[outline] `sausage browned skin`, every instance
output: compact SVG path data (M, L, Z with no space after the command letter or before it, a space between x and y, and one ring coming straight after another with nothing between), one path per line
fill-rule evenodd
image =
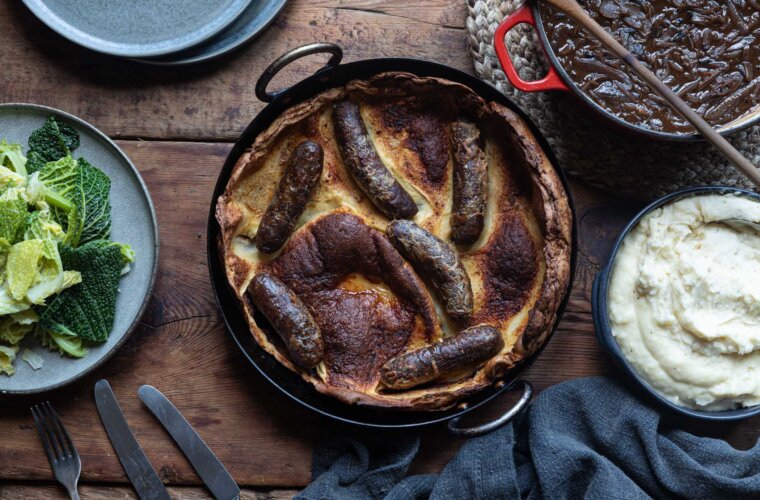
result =
M487 159L482 147L480 133L476 125L470 122L458 121L451 124L451 138L454 161L453 178L453 203L450 223L452 231L451 236L452 240L459 244L472 244L479 238L484 226L487 197Z
M304 304L288 286L275 276L267 273L260 273L255 276L248 288L248 293L254 303L284 342L295 364L302 368L308 369L317 365L323 359L324 345L320 329Z
M290 236L297 220L300 216L317 188L323 167L323 150L321 146L311 141L303 141L291 153L272 199L263 216L255 240L256 246L265 253L272 253L279 249Z
M469 277L453 248L447 243L411 221L403 220L395 220L386 229L386 233L394 247L410 262L415 269L436 291L448 315L458 322L466 321L472 315L474 300Z
M473 367L490 359L502 349L504 344L501 334L496 328L486 325L479 325L468 328L457 334L431 346L426 346L395 357L386 362L381 369L381 379L384 385L392 389L405 389L426 383L446 375L468 368Z
M349 101L345 101L335 105L333 109L333 115L335 126L336 138L347 168L351 173L356 183L378 209L390 219L399 218L411 218L417 213L418 209L414 201L383 163L370 139L364 123L361 117L359 106Z

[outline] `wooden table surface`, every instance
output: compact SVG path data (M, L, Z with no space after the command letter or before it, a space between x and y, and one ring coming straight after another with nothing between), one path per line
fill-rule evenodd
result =
M0 72L0 101L41 103L76 114L115 138L143 175L155 202L161 233L160 268L154 295L138 329L112 359L93 374L64 389L42 396L0 399L0 499L64 497L64 490L55 484L27 408L42 399L49 399L60 412L82 456L83 498L128 498L135 497L102 427L91 395L95 380L108 378L141 445L175 498L208 498L191 466L137 398L136 389L147 382L161 389L189 419L244 489L244 498L284 498L309 482L312 444L332 424L283 397L247 364L227 334L216 309L206 267L205 236L209 202L216 177L234 141L263 105L254 96L254 83L267 64L287 50L316 41L336 42L344 48L346 61L395 55L433 60L473 73L465 31L466 8L464 0L292 0L268 31L236 54L212 64L190 68L154 68L101 56L76 47L50 31L17 0L0 1L0 31L3 39ZM539 390L571 378L608 373L610 369L594 337L589 298L591 281L617 233L642 204L612 196L572 181L580 238L576 276L569 307L554 338L526 376ZM421 452L411 472L437 472L453 455L462 443L438 427L422 431ZM737 425L690 427L691 431L723 437L741 449L754 445L760 420L754 419ZM286 87L309 74L324 61L318 58L289 67L274 83ZM493 417L510 404L508 396L493 404L477 418Z

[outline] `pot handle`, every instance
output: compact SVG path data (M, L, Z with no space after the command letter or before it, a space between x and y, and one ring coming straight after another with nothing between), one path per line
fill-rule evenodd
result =
M516 88L524 92L534 92L552 90L570 91L569 87L563 81L554 67L550 65L547 74L541 79L533 81L527 81L522 79L514 65L505 43L505 37L511 29L521 24L528 24L536 28L536 22L529 0L510 15L496 28L494 35L494 47L499 61L509 82Z
M296 60L309 55L320 53L328 53L332 54L325 66L317 71L321 71L326 68L337 66L341 61L343 56L343 52L340 46L330 43L314 43L299 47L288 52L281 56L270 64L264 71L259 78L255 87L255 93L258 99L267 103L271 102L288 89L282 89L271 92L267 92L266 88L275 75L288 65Z
M529 381L521 379L517 382L522 385L523 393L517 402L505 413L500 417L488 423L473 427L459 427L458 424L461 417L452 418L448 423L448 429L451 434L462 437L475 437L487 434L500 428L508 423L525 409L530 401L533 393L533 388Z

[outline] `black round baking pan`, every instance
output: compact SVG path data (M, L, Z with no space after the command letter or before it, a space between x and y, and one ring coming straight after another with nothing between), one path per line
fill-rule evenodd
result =
M654 130L626 121L609 111L589 97L572 79L556 55L545 30L539 6L541 2L534 0L528 0L497 27L494 34L494 49L507 78L514 87L524 92L537 92L554 90L568 92L574 95L577 100L598 117L620 129L652 139L687 142L705 140L703 136L697 132L689 133L679 133ZM521 78L513 63L505 42L505 36L513 28L521 24L527 24L533 27L549 64L548 73L540 80L526 81ZM726 136L730 135L760 123L760 109L755 108L747 111L745 115L727 124L717 127L719 133Z
M715 186L689 188L678 191L656 200L639 212L622 231L614 244L606 263L594 278L592 289L592 314L598 340L604 349L610 356L616 368L630 378L643 395L671 412L696 419L715 422L740 420L760 414L760 405L723 411L706 411L684 407L671 402L656 391L629 363L613 336L610 326L607 301L609 285L615 258L625 238L643 217L660 207L687 197L715 194L734 194L751 198L760 202L760 195L738 188Z
M207 237L208 263L213 287L218 305L230 334L250 363L270 382L286 395L309 409L335 420L368 428L412 428L447 422L451 431L456 434L470 436L488 432L506 423L529 402L531 393L530 383L519 380L521 374L540 354L540 350L511 371L506 378L470 397L453 408L445 411L404 411L346 404L320 393L298 375L282 365L259 346L252 337L242 311L228 283L218 247L220 229L215 217L217 200L224 191L234 166L241 154L253 143L256 136L264 130L285 110L330 88L342 86L354 79L365 79L383 72L407 72L421 76L440 77L466 85L487 101L495 101L514 111L529 125L557 171L568 195L573 218L571 265L571 281L574 275L577 241L574 209L566 178L552 153L548 144L528 118L505 96L491 86L466 73L444 65L417 59L395 58L372 59L340 64L342 50L335 44L312 44L291 51L272 63L262 75L256 87L257 96L268 104L250 123L232 149L221 171L214 191L209 215ZM517 404L498 420L476 428L464 429L457 427L458 418L504 393L520 381L524 393ZM267 92L266 87L273 76L286 65L303 56L322 52L331 53L332 57L325 67L289 88L275 92ZM566 306L570 292L568 288L558 313L558 323Z

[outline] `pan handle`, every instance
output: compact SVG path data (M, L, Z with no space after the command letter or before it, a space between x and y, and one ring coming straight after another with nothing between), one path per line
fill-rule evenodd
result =
M529 2L525 2L522 6L504 20L495 30L493 42L497 57L509 82L516 88L524 92L534 92L552 90L561 90L566 91L570 90L552 64L549 65L548 73L541 79L534 81L526 81L521 78L513 62L506 45L505 38L508 32L513 28L521 24L529 24L536 30L536 20Z
M458 424L461 417L455 417L448 422L448 429L451 434L462 437L475 437L487 434L505 425L524 410L530 401L533 393L533 388L529 381L521 379L517 382L522 385L523 393L517 402L505 413L500 417L488 423L473 427L459 427Z
M274 61L266 68L257 81L255 88L255 93L258 99L268 103L272 101L288 89L282 89L268 93L266 89L273 77L286 66L296 60L309 55L320 53L328 53L332 54L325 66L319 70L336 66L341 62L343 56L343 52L340 46L330 43L313 43L296 48L286 53Z

